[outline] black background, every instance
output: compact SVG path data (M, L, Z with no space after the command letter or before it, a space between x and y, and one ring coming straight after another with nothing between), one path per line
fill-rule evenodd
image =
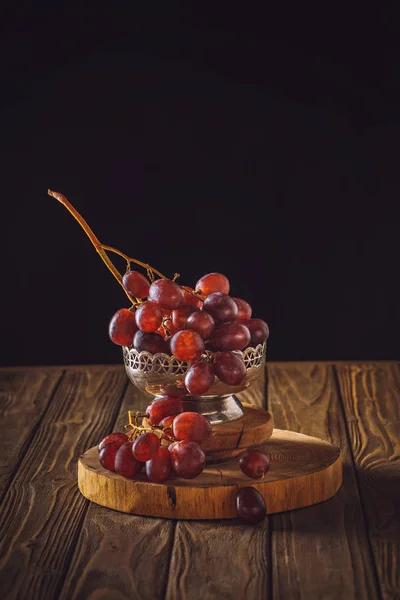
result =
M396 212L399 201L399 53L395 10L341 12L335 4L307 11L284 6L281 14L244 4L238 12L230 5L203 4L198 7L170 3L25 2L10 7L1 20L1 113L2 303L1 362L7 364L64 364L121 362L120 350L107 339L108 318L127 301L123 293L104 266L86 237L64 208L45 194L48 187L63 192L85 217L103 243L111 244L169 274L180 271L182 283L193 285L204 272L222 271L230 278L234 295L246 298L271 328L269 358L275 360L399 358L400 311L397 290L399 255L399 223Z

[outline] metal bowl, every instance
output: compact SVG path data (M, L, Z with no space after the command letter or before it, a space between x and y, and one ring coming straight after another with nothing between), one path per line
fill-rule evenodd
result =
M181 399L185 410L198 412L207 417L212 424L216 424L236 420L243 416L242 405L235 395L247 388L260 376L266 360L266 342L255 347L246 348L243 352L235 350L235 353L242 357L246 367L246 376L240 385L232 386L225 384L216 377L213 385L206 394L199 396L186 396ZM123 347L123 355L126 371L129 378L137 387L154 395L163 395L166 386L182 385L187 371L191 363L181 361L174 357L163 353L151 354L147 352L139 352L131 347Z

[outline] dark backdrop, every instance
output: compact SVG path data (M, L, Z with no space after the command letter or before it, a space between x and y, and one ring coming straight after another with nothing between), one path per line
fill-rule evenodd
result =
M203 8L142 6L121 2L108 6L98 2L33 3L26 1L3 14L1 44L2 77L1 118L2 175L0 185L2 213L2 364L64 364L120 362L120 350L107 339L108 318L127 300L70 214L46 193L48 186L64 193L89 222L100 239L170 274L179 270L182 282L192 286L203 273L220 270L230 278L234 295L245 297L253 306L254 314L270 323L270 360L399 358L400 320L398 294L399 224L396 213L399 196L399 98L397 33L394 13L332 14L264 14L243 6L241 12Z

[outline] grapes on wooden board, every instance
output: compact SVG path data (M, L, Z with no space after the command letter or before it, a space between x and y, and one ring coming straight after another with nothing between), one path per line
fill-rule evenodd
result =
M150 425L159 425L160 421L167 417L179 414L183 412L183 407L181 402L178 398L174 397L166 396L156 398L151 404L149 404L146 410L147 418Z
M188 316L186 323L186 328L197 332L203 339L208 339L212 334L215 328L215 322L213 318L209 313L205 311L195 312Z
M140 330L135 334L133 342L134 348L139 352L146 351L152 354L161 353L170 354L168 345L161 335L155 332L144 332Z
M141 435L133 442L132 453L136 460L141 462L145 462L153 457L159 448L160 446L160 439L155 433L149 432Z
M204 351L204 343L202 338L197 332L189 330L185 330L175 333L171 340L170 345L173 355L181 361L191 362L198 359Z
M257 318L242 321L244 325L249 329L250 333L250 340L249 344L254 347L258 345L263 343L269 336L269 328L266 322Z
M118 345L125 346L129 346L133 343L133 339L138 329L135 318L135 313L128 309L122 308L115 313L112 317L109 324L109 336L112 342Z
M99 454L99 460L101 465L106 469L110 471L115 471L115 457L117 452L122 445L118 442L112 442L103 447Z
M153 457L147 461L145 467L147 475L151 482L160 483L166 481L172 477L173 473L171 457L171 454L168 450L168 448L160 447Z
M195 362L188 370L185 376L185 385L187 390L191 395L196 396L206 393L214 383L215 377L214 371L212 366L209 362L204 361L200 362Z
M240 455L239 460L239 465L242 472L249 477L255 479L259 479L263 478L268 471L270 467L270 462L268 456L264 453L260 451L256 450L248 450Z
M234 321L238 314L238 307L234 300L229 296L221 292L215 292L205 297L203 308L206 312L210 313L217 325L218 324L223 322Z
M196 477L204 470L205 462L205 456L199 445L196 442L184 440L173 444L168 450L170 452L173 469L178 476L188 480Z
M251 318L252 314L252 309L249 303L243 299L234 297L232 297L238 308L237 322L238 321L243 321L248 320Z
M242 382L246 375L246 367L241 357L230 351L225 351L223 352L218 352L214 358L214 370L218 378L224 383L231 385L238 385Z
M106 446L111 443L118 443L123 444L129 440L128 436L125 433L121 432L113 432L102 439L102 440L98 446L98 450L100 451Z
M156 279L150 286L148 295L148 299L158 303L162 308L174 310L178 308L184 302L184 295L181 287L171 280L167 279Z
M135 316L137 325L140 330L146 332L154 332L161 326L163 317L160 307L156 303L149 301L145 301L137 307Z
M148 296L149 289L150 283L146 277L141 273L137 271L130 271L125 273L122 279L122 283L125 290L131 295L137 298L144 298Z
M215 331L213 335L213 343L216 350L242 350L250 343L250 332L244 324L237 321L230 322L221 324Z
M184 299L184 304L187 305L192 305L196 307L201 310L203 305L203 298L200 298L194 295L190 292L194 292L193 288L188 287L190 286L184 286L188 289L183 289Z
M209 438L212 434L212 428L210 423L206 417L199 413L187 411L176 416L173 422L173 431L174 437L181 441L182 440L200 442Z
M195 290L201 294L206 296L215 292L221 292L225 294L229 294L230 286L229 280L222 274L218 273L210 273L200 278L196 284Z
M241 520L248 524L256 524L262 521L266 515L266 507L264 499L258 490L250 486L246 486L239 489L236 494L236 510L237 514Z
M172 311L172 324L177 331L185 329L188 318L191 314L198 311L197 307L190 305L184 305L179 308Z
M120 475L128 479L132 479L139 473L143 466L143 462L138 461L132 454L132 450L133 442L129 441L120 446L115 456L115 471Z

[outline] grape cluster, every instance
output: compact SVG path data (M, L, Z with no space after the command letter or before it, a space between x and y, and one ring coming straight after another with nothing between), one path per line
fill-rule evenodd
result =
M229 280L221 273L210 273L200 278L194 289L187 286L180 286L174 281L164 278L156 279L152 283L143 275L136 271L130 271L123 276L123 284L126 291L139 300L137 306L130 309L121 309L114 314L109 325L109 336L114 343L125 346L132 345L139 352L146 351L151 354L162 353L173 355L179 360L191 363L185 378L185 392L194 396L205 394L212 386L216 376L223 382L232 386L240 385L247 373L242 357L236 352L262 343L269 337L269 327L262 319L252 318L252 308L246 301L229 295L230 285Z

